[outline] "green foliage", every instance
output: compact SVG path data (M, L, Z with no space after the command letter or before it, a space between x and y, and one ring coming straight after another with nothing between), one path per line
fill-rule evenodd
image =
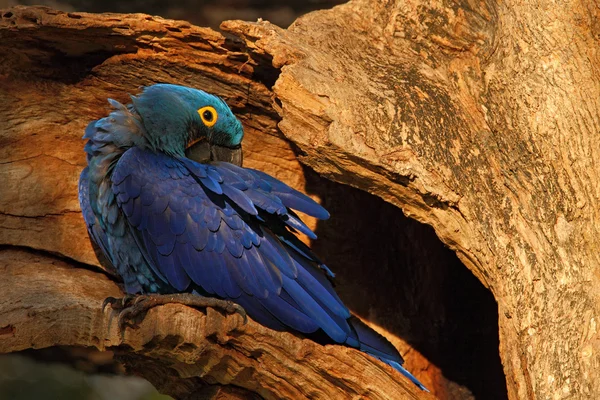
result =
M69 366L57 363L40 363L29 358L17 355L2 355L0 359L0 400L25 400L44 399L51 400L55 399L66 400L170 400L169 396L159 394L149 382L137 377L129 377L114 375L86 374Z

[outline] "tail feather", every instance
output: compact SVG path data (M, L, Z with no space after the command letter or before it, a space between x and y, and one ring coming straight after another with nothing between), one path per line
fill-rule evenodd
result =
M416 385L422 390L428 392L430 391L414 376L400 364L394 361L388 360L381 358L378 357L380 360L388 364L408 378L408 379Z
M356 337L350 337L346 344L358 348L362 351L388 364L405 376L422 390L429 392L429 390L408 371L402 366L404 360L396 348L384 337L369 327L353 315L348 321L353 330L356 334Z

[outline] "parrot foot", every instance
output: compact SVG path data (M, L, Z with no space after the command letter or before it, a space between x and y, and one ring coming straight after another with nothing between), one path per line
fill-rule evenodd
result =
M119 310L118 323L122 332L127 326L134 328L137 326L128 322L138 316L145 313L150 309L157 306L168 304L181 304L197 308L204 308L208 307L222 310L228 314L238 313L243 319L245 325L247 322L247 314L243 307L228 300L224 300L196 295L189 293L178 293L180 294L158 295L142 295L134 296L128 295L121 299L117 299L110 297L103 302L103 309L106 305L110 304L113 310Z
M107 297L103 302L102 305L102 309L103 313L104 311L109 304L113 310L121 310L125 308L126 308L127 304L131 302L135 297L135 295L127 294L124 297L120 298L111 297Z

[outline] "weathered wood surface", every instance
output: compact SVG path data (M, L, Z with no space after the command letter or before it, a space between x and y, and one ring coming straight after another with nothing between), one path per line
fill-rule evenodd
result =
M398 2L362 0L302 18L285 31L268 26L226 24L224 28L245 35L250 49L272 55L275 66L284 67L273 91L282 105L280 130L306 154L301 160L326 177L364 189L402 208L406 215L433 226L439 237L492 292L499 305L500 348L510 399L600 398L600 351L597 321L600 308L599 284L600 150L600 82L598 42L598 7L589 1L545 2Z
M597 6L587 1L549 2L418 2L358 0L336 8L306 15L285 31L266 23L227 22L222 27L237 38L226 39L214 31L142 15L107 15L63 14L47 10L18 8L1 13L0 28L0 121L7 123L0 134L0 177L0 243L51 252L90 265L97 265L80 219L75 192L76 178L83 165L80 135L87 121L106 114L106 96L125 101L124 92L136 92L137 86L158 81L176 82L201 87L224 97L242 118L247 132L248 166L258 167L302 188L305 176L289 144L279 136L278 128L298 148L301 160L329 179L363 189L401 208L406 215L428 224L492 293L498 303L501 357L510 399L600 398L597 318L600 310L598 288L599 244L599 163L600 99ZM173 305L149 314L141 329L155 335L154 326L181 313L202 313ZM327 347L323 355L362 357L368 368L386 368L351 350ZM412 391L394 374L396 381L378 390ZM248 368L244 388L256 392L255 370ZM99 311L97 305L79 315L90 322ZM8 336L21 332L1 323L0 330ZM260 328L251 324L238 339ZM10 253L12 257L31 257L28 253ZM322 381L315 388L332 387Z

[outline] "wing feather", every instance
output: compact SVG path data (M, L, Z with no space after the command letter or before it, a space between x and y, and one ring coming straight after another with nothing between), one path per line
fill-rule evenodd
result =
M294 240L294 230L316 237L288 206L323 217L327 216L314 201L266 174L223 163L204 165L188 160L176 160L165 155L131 147L120 159L113 174L113 190L116 195L116 201L151 267L177 291L199 290L220 297L234 300L244 307L251 317L275 329L293 329L307 334L321 329L335 341L343 342L353 333L346 320L350 314L334 291L329 280L319 268L319 263L307 247L303 247ZM290 248L286 240L297 246Z

